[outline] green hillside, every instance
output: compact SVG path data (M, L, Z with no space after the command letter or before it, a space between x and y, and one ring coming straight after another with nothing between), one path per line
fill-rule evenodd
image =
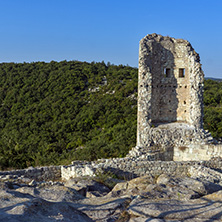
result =
M66 62L68 61L56 62L53 61L49 63L40 62L32 63L4 63L0 64L0 168L3 169L12 167L17 168L22 168L33 165L32 166L56 164L69 164L71 160L79 159L83 160L92 160L100 158L119 157L126 155L131 147L135 146L136 140L137 89L137 69L127 66L119 65L119 66L103 63L90 63L74 61ZM205 127L209 129L215 137L222 137L221 112L221 83L207 79L205 93Z
M213 137L218 138L222 138L222 81L205 80L204 90L204 128L209 130L212 134Z
M91 160L104 157L113 157L124 156L131 147L135 145L136 135L136 107L137 69L122 65L118 66L102 63L90 63L74 61L69 61L44 63L44 62L18 64L10 63L0 64L0 164L1 168L13 167L22 167L66 163L70 163L71 160L78 159L84 159Z

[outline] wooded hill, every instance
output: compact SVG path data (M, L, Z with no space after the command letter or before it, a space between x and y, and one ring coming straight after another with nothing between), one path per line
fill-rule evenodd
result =
M131 147L135 146L136 140L137 91L137 68L120 65L119 66L103 63L90 63L74 61L66 62L68 61L56 62L53 61L49 63L40 62L30 63L4 63L0 64L0 168L5 169L10 167L17 168L23 168L28 166L32 166L56 164L68 164L73 160L92 160L100 158L118 157L122 157L126 155ZM205 120L205 128L210 130L214 137L222 137L222 82L207 80L205 83Z

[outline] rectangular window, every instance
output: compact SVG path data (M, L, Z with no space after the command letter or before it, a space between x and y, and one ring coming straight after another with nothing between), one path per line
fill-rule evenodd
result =
M164 76L167 78L169 78L171 74L171 72L170 68L164 68Z
M179 71L179 77L181 78L185 77L185 69L184 68L180 68Z

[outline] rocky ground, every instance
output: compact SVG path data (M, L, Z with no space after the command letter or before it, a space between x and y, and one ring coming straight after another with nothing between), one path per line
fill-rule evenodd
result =
M147 175L129 180L120 180L106 173L99 175L95 178L88 177L74 178L67 181L46 181L38 182L28 178L3 176L0 179L0 221L14 222L15 221L37 221L46 222L51 221L78 222L91 221L106 222L119 221L141 222L150 221L154 222L173 221L203 221L207 222L212 221L222 221L222 174L218 171L202 166L195 166L190 169L188 175L172 175L162 174L158 176Z

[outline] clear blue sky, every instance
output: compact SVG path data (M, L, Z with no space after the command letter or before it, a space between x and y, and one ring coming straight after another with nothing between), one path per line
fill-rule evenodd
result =
M155 33L188 40L200 55L201 61L206 77L222 78L222 0L188 0L184 1L174 0L81 0L0 0L0 62L20 62L73 60L86 61L102 61L133 66L137 68L138 60L138 54L139 40L148 34Z

